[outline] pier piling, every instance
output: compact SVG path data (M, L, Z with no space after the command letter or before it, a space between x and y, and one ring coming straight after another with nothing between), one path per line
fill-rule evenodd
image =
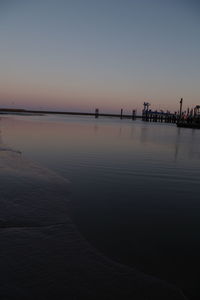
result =
M122 120L123 114L123 109L121 109L120 117Z
M95 118L98 118L99 116L99 109L97 107L95 110Z

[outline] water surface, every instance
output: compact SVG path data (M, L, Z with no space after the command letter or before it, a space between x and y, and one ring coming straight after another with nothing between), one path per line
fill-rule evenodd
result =
M146 123L141 121L136 121L100 118L45 115L47 116L10 116L2 117L0 121L1 137L1 144L21 151L23 157L33 160L48 168L71 181L70 210L70 215L79 230L89 242L106 255L115 260L130 266L134 266L140 271L164 279L182 289L190 297L197 300L200 294L199 288L200 218L200 203L199 199L200 189L200 131L182 128L178 128L173 124Z

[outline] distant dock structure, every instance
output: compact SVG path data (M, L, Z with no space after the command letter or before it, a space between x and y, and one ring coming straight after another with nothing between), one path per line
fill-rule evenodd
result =
M189 128L193 128L200 129L200 105L196 105L195 107L191 109L188 107L186 111L182 111L183 99L181 99L180 104L180 111L179 118L177 122L177 126L180 127Z
M155 122L176 123L178 120L179 116L177 112L172 113L169 111L164 112L163 110L158 111L156 110L151 110L150 108L151 104L148 102L144 102L143 106L144 106L143 110L142 111L142 120L148 122Z
M148 122L173 123L180 127L196 128L200 128L200 105L196 105L193 109L187 108L186 112L183 109L183 97L180 101L180 106L179 110L172 113L168 110L167 111L161 110L154 110L150 108L151 106L150 102L144 102L143 105L142 114L138 115L136 109L132 109L129 113L125 113L123 108L120 109L118 113L106 113L100 112L99 108L95 108L93 112L80 112L58 111L34 110L29 110L14 108L13 109L7 108L0 108L0 115L7 114L33 115L37 114L41 115L48 114L52 114L78 116L88 116L97 118L101 117L105 117L118 118L122 120L127 119L133 120L140 119L143 121Z

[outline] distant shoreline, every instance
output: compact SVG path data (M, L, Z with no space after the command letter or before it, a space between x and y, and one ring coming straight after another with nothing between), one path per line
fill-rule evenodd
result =
M17 109L13 109L1 108L0 110L0 114L13 114L17 113L32 114L57 114L68 115L87 116L94 116L102 117L100 116L106 117L110 117L123 118L132 119L133 117L133 115L129 114L123 114L121 117L121 114L102 113L95 114L97 113L93 112L95 113L80 112L76 112L60 111L55 111L37 110L33 110ZM142 118L142 116L135 115L134 118Z

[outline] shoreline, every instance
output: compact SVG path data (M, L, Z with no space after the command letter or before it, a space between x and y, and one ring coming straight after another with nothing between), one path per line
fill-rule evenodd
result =
M23 114L53 114L68 115L87 116L102 117L100 116L106 117L110 117L123 118L132 119L133 117L131 114L123 114L121 117L121 114L105 113L100 113L96 114L94 111L94 113L86 112L78 112L60 111L56 111L38 110L34 110L16 109L0 109L0 114L14 114L18 113ZM140 115L134 117L136 118L142 119L141 118L143 117Z

